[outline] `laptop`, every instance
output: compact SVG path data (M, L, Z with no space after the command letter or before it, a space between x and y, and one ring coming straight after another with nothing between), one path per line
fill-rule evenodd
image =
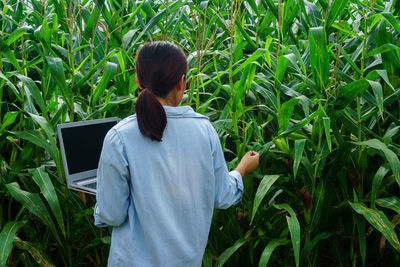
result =
M118 123L119 119L117 118L107 118L105 119L101 119L86 121L58 124L57 128L60 144L61 151L68 187L72 189L92 194L96 194L97 176L97 170L104 139L107 133L112 127Z

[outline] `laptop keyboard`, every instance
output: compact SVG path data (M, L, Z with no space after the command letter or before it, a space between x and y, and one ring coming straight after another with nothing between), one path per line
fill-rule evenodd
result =
M84 181L77 182L77 185L88 188L95 190L96 190L97 186L97 181L96 177L93 177L93 178L82 180Z
M86 184L81 186L87 187L92 189L96 189L97 184L95 181L94 183Z

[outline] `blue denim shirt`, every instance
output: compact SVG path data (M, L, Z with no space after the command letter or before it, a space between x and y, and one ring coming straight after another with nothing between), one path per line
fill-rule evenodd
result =
M218 136L207 117L194 112L192 108L186 106L176 107L164 106L167 116L167 125L161 142L153 141L140 133L135 115L124 119L109 131L105 138L98 169L97 194L94 215L96 226L113 226L110 252L108 262L109 266L138 266L142 267L153 266L201 266L203 254L206 246L214 208L225 209L241 200L243 188L242 177L238 171L228 172Z

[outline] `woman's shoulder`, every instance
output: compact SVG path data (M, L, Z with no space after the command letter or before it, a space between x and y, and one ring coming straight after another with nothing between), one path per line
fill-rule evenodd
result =
M137 124L136 114L133 114L123 119L116 124L112 129L113 129L117 132L123 132L128 130L131 129L131 130L138 127Z

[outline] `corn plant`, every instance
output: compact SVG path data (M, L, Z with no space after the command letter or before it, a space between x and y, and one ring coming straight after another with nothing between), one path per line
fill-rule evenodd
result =
M120 1L50 0L1 0L0 5L0 229L0 265L106 265L111 229L99 229L93 226L93 197L67 190L55 127L59 123L115 116L122 118L133 113L135 100L139 92L135 83L134 57L137 50L145 41L165 39L177 43L187 53L189 66L187 90L182 104L191 106L198 112L209 116L220 137L229 168L233 168L248 149L258 150L261 155L260 167L256 172L244 178L245 190L242 203L227 210L215 211L202 266L365 266L399 264L400 182L400 47L400 1L364 0L305 1L301 0Z

